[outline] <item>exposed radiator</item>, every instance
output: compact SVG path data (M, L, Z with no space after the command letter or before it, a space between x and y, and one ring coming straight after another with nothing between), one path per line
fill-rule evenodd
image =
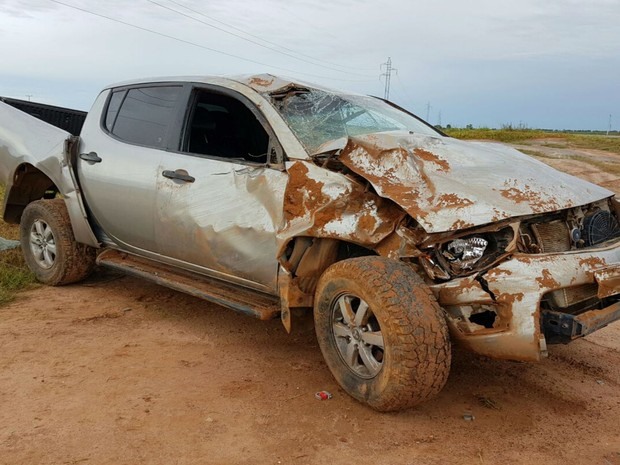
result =
M542 253L563 252L571 249L571 241L568 229L566 223L561 220L557 220L546 223L531 224L531 228L536 240L540 247Z

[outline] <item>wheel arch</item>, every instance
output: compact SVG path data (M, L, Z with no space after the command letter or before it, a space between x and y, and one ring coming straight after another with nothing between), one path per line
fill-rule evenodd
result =
M314 305L314 294L319 280L325 270L338 261L357 257L379 255L375 250L350 241L317 236L297 236L291 238L283 248L279 260L281 266L278 281L278 285L281 301L281 315L282 321L287 331L291 332L293 315L311 311Z
M25 209L32 201L55 198L60 194L66 205L74 235L77 241L93 247L98 247L99 243L93 231L82 202L80 190L74 177L70 175L70 181L63 179L64 188L53 181L53 177L38 167L28 162L24 162L18 165L13 173L10 184L6 185L7 189L5 195L3 213L3 220L8 223L18 224Z
M22 163L16 169L13 176L13 183L5 194L5 206L3 216L4 222L18 224L22 214L27 205L33 201L43 199L50 199L55 197L59 193L59 189L51 179L42 171L29 163Z

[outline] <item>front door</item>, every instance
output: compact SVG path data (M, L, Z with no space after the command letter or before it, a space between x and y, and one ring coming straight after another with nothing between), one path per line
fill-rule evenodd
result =
M255 110L234 95L204 90L198 90L194 93L180 151L168 152L162 157L157 176L156 214L157 222L155 233L158 250L161 255L181 262L203 272L276 294L278 269L276 233L282 221L284 193L288 175L282 170L268 166L268 158L274 143L274 138L260 121Z

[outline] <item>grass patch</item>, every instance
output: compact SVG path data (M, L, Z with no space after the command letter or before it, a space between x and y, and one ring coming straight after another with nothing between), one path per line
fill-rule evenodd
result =
M473 139L480 140L490 140L511 143L521 143L537 139L556 139L556 142L546 142L544 146L559 148L575 148L594 149L617 153L620 153L620 137L615 135L614 136L581 134L575 134L560 132L548 132L543 130L531 129L491 129L487 128L467 129L443 129L448 135L460 139L469 140Z
M473 139L515 143L536 139L549 138L563 138L567 135L563 133L551 133L540 130L528 129L499 129L480 128L476 129L443 129L449 136L461 139L469 140Z
M605 162L586 157L580 156L574 156L570 159L578 160L589 164L594 166L607 173L615 175L620 177L620 167L618 164L611 162Z
M0 251L0 305L11 301L16 293L31 286L35 281L34 275L29 270L26 265L20 248L10 250ZM0 219L0 237L16 240L19 239L19 226L6 223ZM2 203L4 198L4 187L0 185L0 203Z
M566 137L570 145L580 148L593 149L617 153L620 153L620 137L616 136L586 135L580 134L568 134Z

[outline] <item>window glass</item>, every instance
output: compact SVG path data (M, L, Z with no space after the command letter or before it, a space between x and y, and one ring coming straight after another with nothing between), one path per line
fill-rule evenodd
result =
M175 107L181 91L181 86L174 87L153 87L134 89L129 90L120 110L113 128L112 133L121 139L137 144L155 147L163 147L167 131L174 119Z
M204 91L199 93L188 126L187 150L191 153L202 154L234 160L242 160L260 163L265 163L268 157L269 137L264 128L248 107L238 100L229 96Z
M112 132L112 127L114 123L119 108L123 98L125 94L125 91L115 91L112 95L109 102L106 116L105 125L106 129Z

